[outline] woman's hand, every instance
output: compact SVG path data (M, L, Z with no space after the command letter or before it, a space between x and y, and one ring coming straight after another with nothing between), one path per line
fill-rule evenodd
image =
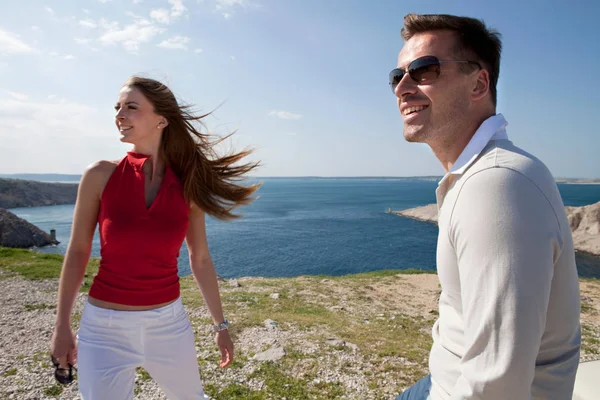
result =
M224 368L228 366L232 363L234 355L234 346L230 336L229 331L226 329L220 331L216 333L215 340L217 346L221 352L221 356L220 367Z
M75 365L77 360L77 348L75 336L69 326L63 327L57 326L54 330L51 341L51 355L58 360L61 368L67 368L71 365Z

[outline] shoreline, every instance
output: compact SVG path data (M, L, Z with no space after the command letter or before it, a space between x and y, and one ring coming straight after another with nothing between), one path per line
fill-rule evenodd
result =
M574 243L575 251L595 257L600 257L600 235L597 233L600 228L600 202L597 203L578 207L570 206L566 206L565 210L569 219ZM389 209L387 213L422 221L437 224L438 220L438 213L437 204L428 204L428 205L397 211Z

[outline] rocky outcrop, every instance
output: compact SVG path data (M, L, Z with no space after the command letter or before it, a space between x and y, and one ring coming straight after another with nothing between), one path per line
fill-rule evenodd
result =
M581 251L600 256L600 202L591 205L579 207L565 207L573 235L574 245L576 250ZM436 203L424 206L400 211L392 211L391 213L423 221L437 223L438 216Z
M429 204L429 205L413 208L401 211L391 211L392 214L403 216L422 221L429 222L437 223L438 217L438 210L436 204Z
M53 244L58 244L59 242L55 240L47 233L28 222L18 217L12 213L4 209L0 208L0 246L21 248L40 247Z
M11 208L24 207L45 206L65 204L74 204L76 199L78 184L50 183L10 179L0 179L0 208Z
M596 255L600 255L600 202L591 205L580 207L566 207L567 214L569 219L570 226L573 233L573 238L576 249Z

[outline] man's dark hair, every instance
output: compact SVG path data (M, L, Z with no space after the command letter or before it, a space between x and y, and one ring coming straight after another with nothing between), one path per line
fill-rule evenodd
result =
M453 51L459 56L470 61L477 61L488 71L490 78L490 86L494 107L497 102L497 83L499 76L502 45L500 32L487 28L483 21L474 18L440 14L441 15L429 15L409 14L404 17L404 25L401 31L402 38L407 41L414 35L427 32L444 30L454 32L457 38L457 48Z

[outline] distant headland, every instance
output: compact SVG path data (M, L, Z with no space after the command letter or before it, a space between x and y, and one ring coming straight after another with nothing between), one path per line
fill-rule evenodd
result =
M594 204L580 207L573 207L569 206L565 207L573 236L574 243L576 250L600 256L600 201ZM400 211L395 211L389 210L390 213L423 221L437 223L438 217L438 212L436 203L428 205Z
M11 179L0 179L0 208L11 208L26 207L45 206L65 204L74 204L76 200L78 185L77 183L53 183Z

